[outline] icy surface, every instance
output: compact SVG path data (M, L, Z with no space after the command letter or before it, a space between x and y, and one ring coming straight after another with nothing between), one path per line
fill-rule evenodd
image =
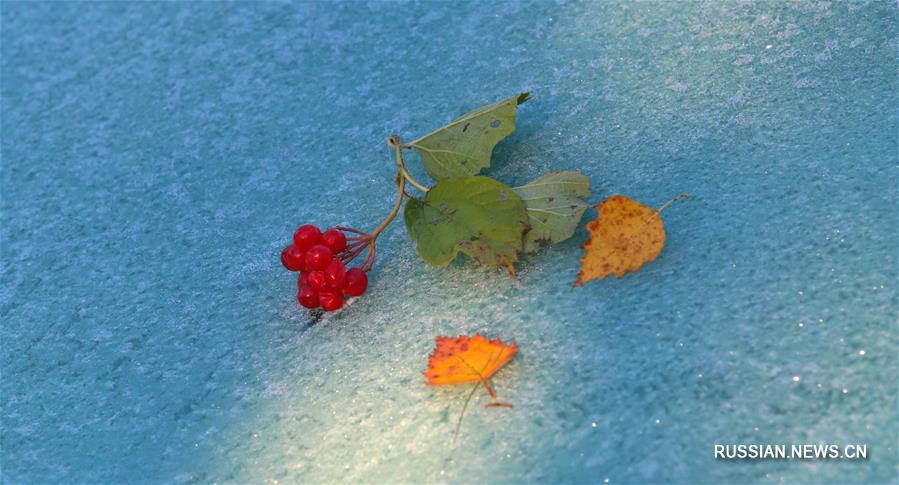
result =
M13 482L215 481L220 482L328 481L777 482L887 482L897 478L896 3L506 3L494 6L436 4L2 3L2 384L2 481ZM303 221L371 228L389 210L393 162L383 140L393 131L409 140L472 108L522 91L531 90L534 99L521 107L517 132L497 147L492 175L516 185L552 169L580 169L592 180L595 201L620 192L653 206L686 191L697 197L665 210L668 243L659 259L636 274L571 290L584 231L560 246L526 258L518 280L460 263L438 271L419 261L400 223L385 235L369 293L349 308L310 327L294 299L295 280L280 267L277 253ZM477 332L518 342L522 353L495 376L494 386L515 409L485 409L479 392L454 446L450 438L468 386L427 388L421 375L435 335ZM713 443L868 443L870 459L862 462L715 462Z

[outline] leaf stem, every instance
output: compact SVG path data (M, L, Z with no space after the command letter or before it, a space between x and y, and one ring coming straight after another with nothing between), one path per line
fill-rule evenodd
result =
M415 179L408 171L405 166L402 149L411 147L407 144L402 144L398 135L391 135L387 142L389 146L395 149L396 153L396 159L398 174L398 176L402 177L418 190L424 193L428 192L429 188Z
M402 177L406 180L413 186L421 192L426 193L429 191L429 188L425 186L416 180L411 176L403 164L399 168L399 172ZM401 150L401 148L397 148L397 150Z
M453 443L455 443L457 439L461 427L462 421L470 401L472 399L473 395L479 386L480 382L474 384L471 391L467 397L465 401L456 426L453 438Z
M685 193L670 199L657 209L656 210L657 213L660 213L671 204L676 201L683 199L689 198L693 197L689 194Z

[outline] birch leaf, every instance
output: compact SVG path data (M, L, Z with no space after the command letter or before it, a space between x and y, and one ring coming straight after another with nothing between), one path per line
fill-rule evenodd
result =
M581 268L574 286L579 286L589 281L602 279L613 274L619 278L630 272L638 271L644 264L657 258L664 246L666 237L660 211L642 204L622 195L616 195L606 199L596 207L598 214L596 219L586 225L590 237L583 245L584 253L581 259Z

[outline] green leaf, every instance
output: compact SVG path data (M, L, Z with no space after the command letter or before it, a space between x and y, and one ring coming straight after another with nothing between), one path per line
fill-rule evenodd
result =
M538 178L525 185L512 189L520 196L526 207L531 227L525 238L525 250L529 252L534 251L539 247L539 240L546 240L553 244L566 240L572 236L584 212L589 206L585 199L590 196L590 187L588 178L576 171L549 173Z
M405 224L410 235L416 242L419 255L431 265L445 267L461 252L484 265L507 268L510 272L514 272L513 264L518 260L518 254L523 248L524 233L528 228L528 217L523 203L510 187L494 179L482 175L462 178L440 180L422 199L413 198L407 202L404 213Z
M529 99L529 93L522 93L494 104L488 105L466 114L445 126L408 144L416 149L428 174L436 180L476 175L483 169L489 166L493 150L496 144L515 130L515 116L518 105L523 103Z

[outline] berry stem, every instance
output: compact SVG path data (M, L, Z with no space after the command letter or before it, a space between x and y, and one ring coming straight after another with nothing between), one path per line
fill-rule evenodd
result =
M430 190L411 176L405 167L403 156L403 146L398 135L391 135L387 141L388 146L394 149L396 154L397 175L395 181L397 188L397 194L393 208L385 219L372 231L368 233L345 227L338 227L336 229L357 235L347 238L348 245L339 257L345 263L351 262L367 248L368 250L361 267L364 272L370 270L374 263L375 257L375 240L392 222L396 217L401 209L404 198L409 196L406 191L406 182L425 193Z
M398 174L397 181L398 191L394 206L389 214L370 234L370 238L376 238L394 219L400 210L404 196L404 188L406 179L401 175Z
M403 146L398 135L392 135L387 139L388 146L394 148L396 155L397 174L396 183L398 192L394 206L390 213L384 221L370 233L372 239L376 238L393 220L397 215L402 205L403 199L405 195L405 184L407 181L418 190L426 193L429 189L411 176L405 167L403 155Z

